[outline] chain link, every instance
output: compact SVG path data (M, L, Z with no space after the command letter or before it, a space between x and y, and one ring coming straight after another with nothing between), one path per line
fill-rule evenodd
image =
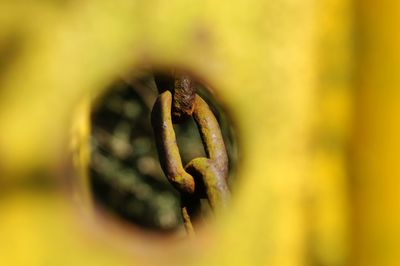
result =
M228 172L228 159L226 149L218 122L208 105L196 92L189 76L184 74L177 74L173 80L167 77L159 75L155 77L157 87L160 93L153 107L151 119L156 141L161 166L167 178L174 187L181 193L182 205L182 215L187 232L191 235L194 234L192 222L192 217L200 208L200 198L207 198L212 209L225 208L230 196L229 188L227 184ZM207 157L193 158L184 168L181 158L176 139L173 123L182 123L189 117L193 117L198 127Z

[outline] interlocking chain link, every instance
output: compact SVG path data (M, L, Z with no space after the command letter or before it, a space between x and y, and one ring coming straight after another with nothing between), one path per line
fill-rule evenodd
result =
M182 215L187 232L192 235L194 233L191 217L199 208L200 204L200 198L207 198L212 209L224 208L229 200L230 194L227 183L228 173L228 159L226 149L218 122L208 105L200 96L196 94L191 80L189 76L184 74L177 74L173 80L165 76L156 76L156 83L160 93L153 107L151 120L156 140L159 157L161 166L167 178L174 187L181 193L182 203ZM184 168L181 158L176 139L173 123L182 123L189 117L193 117L198 127L207 157L193 158Z

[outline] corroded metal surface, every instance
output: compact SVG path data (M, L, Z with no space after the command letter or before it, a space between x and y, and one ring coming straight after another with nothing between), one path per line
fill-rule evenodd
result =
M199 95L195 94L194 89L187 90L191 85L191 79L187 76L181 76L175 79L175 100L181 117L193 115L195 121L199 130L202 141L206 152L207 158L203 157L192 159L184 168L179 151L173 126L173 121L172 116L174 112L172 107L173 97L172 93L168 90L162 90L156 101L152 111L152 124L155 134L160 163L166 176L173 186L182 194L182 213L185 226L188 234L193 234L193 228L190 217L194 210L198 208L198 198L207 198L212 209L224 208L229 200L229 189L227 184L228 170L228 158L226 149L218 122L208 105ZM167 86L168 82L159 82L158 79L157 85ZM180 104L185 101L185 105Z
M175 79L174 86L173 96L172 115L174 121L179 122L191 117L194 110L195 104L194 106L195 98L195 90L192 81L188 75L184 74L178 74Z
M188 118L192 116L194 110L195 96L196 95L194 85L191 79L187 74L180 72L176 72L169 75L158 73L155 76L155 81L158 89L161 94L168 89L172 94L172 107L171 112L172 118L174 123L182 123Z

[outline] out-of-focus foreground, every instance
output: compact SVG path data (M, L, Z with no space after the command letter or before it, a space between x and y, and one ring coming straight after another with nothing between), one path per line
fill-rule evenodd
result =
M400 39L398 29L400 25L400 1L336 0L302 1L285 0L193 1L176 0L160 1L64 1L0 1L0 265L298 265L400 265L400 259L400 81ZM124 72L133 73L144 65L153 65L161 68L175 66L190 70L212 87L216 97L225 106L233 121L240 146L237 179L231 208L203 230L194 241L181 241L131 228L111 218L95 215L84 179L85 168L71 168L71 147L75 152L72 160L81 165L87 163L88 155L82 147L88 142L88 101ZM78 188L73 180L80 180Z

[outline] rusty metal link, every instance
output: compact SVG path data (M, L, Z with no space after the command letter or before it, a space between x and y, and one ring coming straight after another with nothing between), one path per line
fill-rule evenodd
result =
M185 74L180 74L175 78L173 96L172 112L172 116L175 122L182 122L188 118L192 116L194 110L195 102L195 97L196 95L194 87L191 80L189 76Z
M160 94L156 101L152 111L151 117L153 129L155 134L156 142L161 166L166 176L171 183L178 191L191 194L194 193L195 187L194 178L184 170L178 147L176 142L176 138L172 123L171 110L172 96L171 92L167 90Z
M173 89L177 104L175 109L179 114L179 123L184 118L192 116L197 124L207 157L203 157L192 159L184 168L183 166L173 127L173 93L168 89L159 89L160 93L154 105L152 112L152 124L155 135L160 162L163 170L167 178L171 183L182 195L182 213L186 229L190 235L194 232L190 218L198 207L200 198L207 198L212 209L224 208L229 200L230 194L227 183L228 171L228 159L224 142L218 122L208 105L200 96L195 93L188 76L181 76L175 79L175 85ZM168 83L162 82L158 78L157 83L158 86L168 86ZM187 90L190 86L193 89Z
M176 72L171 74L176 78L172 79L165 75L156 74L155 80L160 93L165 92L163 91L167 90L171 91L173 99L172 102L172 109L171 111L173 123L181 123L192 116L194 109L194 105L196 92L191 79L186 73Z

